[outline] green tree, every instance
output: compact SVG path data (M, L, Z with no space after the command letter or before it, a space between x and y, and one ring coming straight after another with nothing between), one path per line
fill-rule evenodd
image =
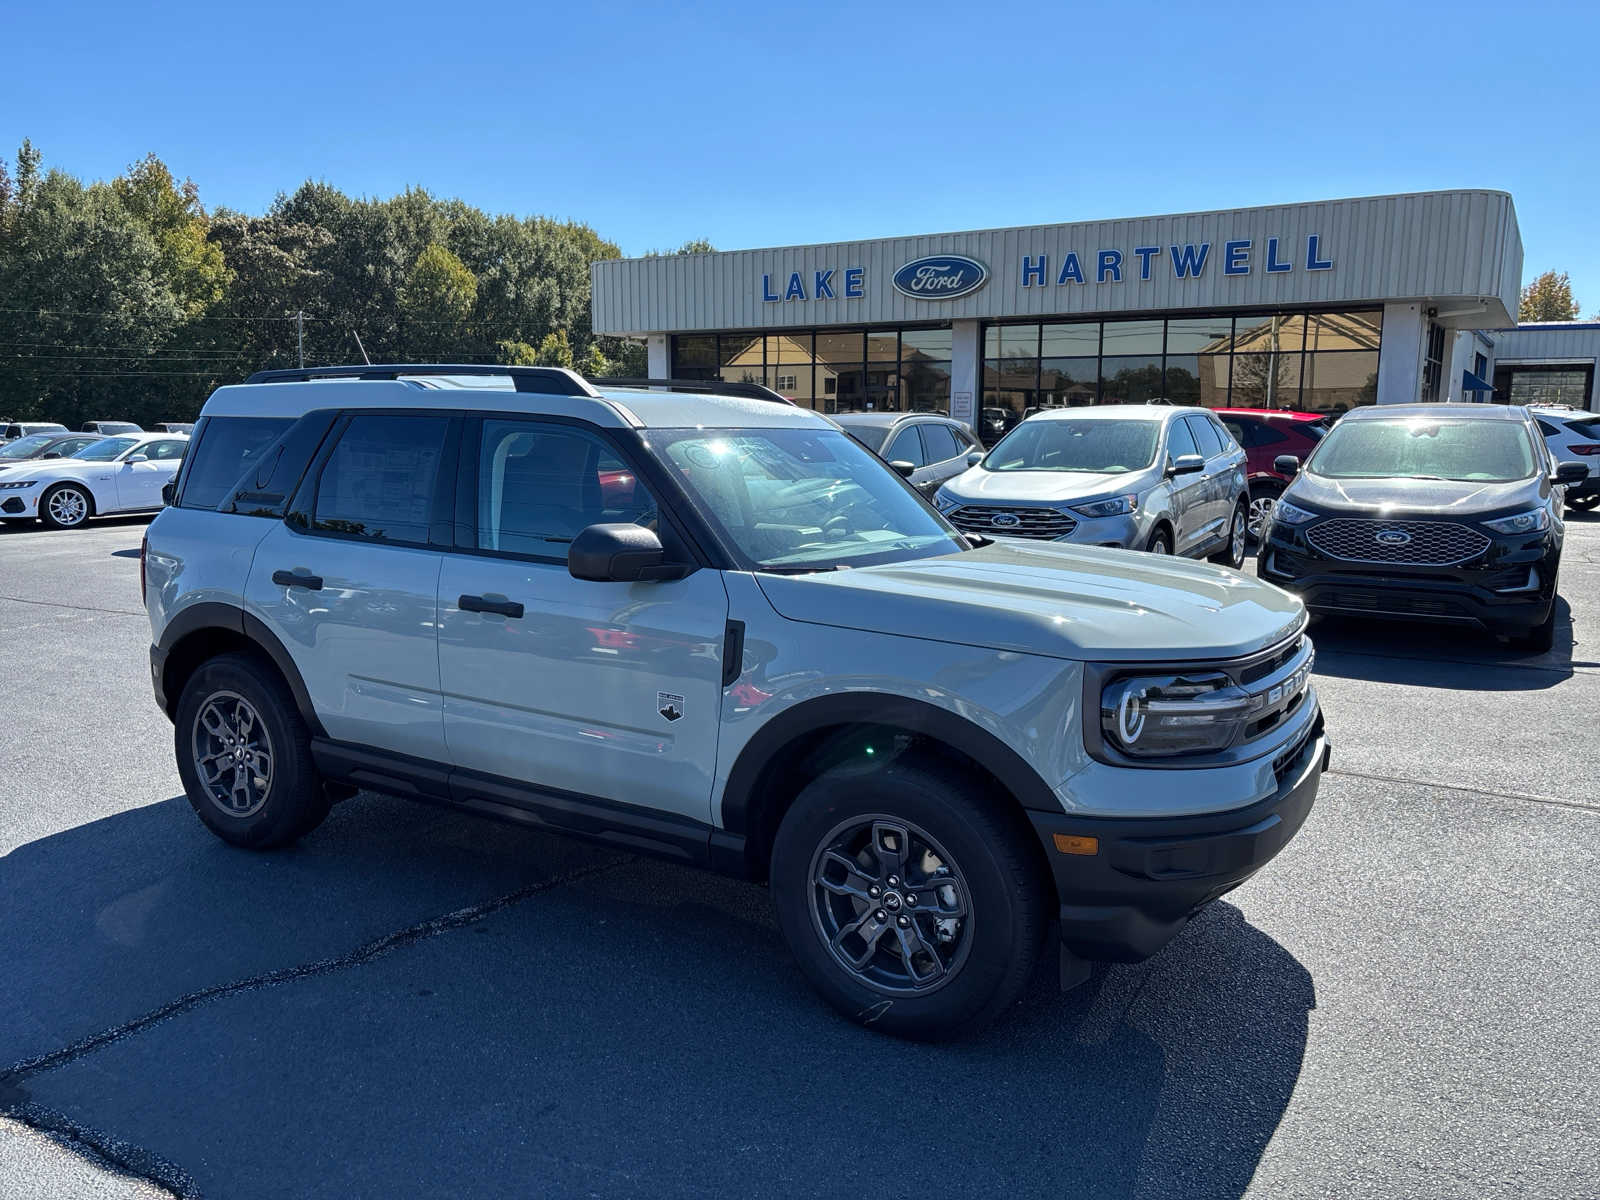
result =
M162 252L162 274L181 300L186 320L195 318L221 299L227 272L221 250L207 239L208 224L195 184L189 179L178 185L168 168L152 153L109 185L126 210L148 228Z
M405 325L406 348L423 361L451 361L468 355L467 328L477 302L478 286L475 276L450 250L437 243L430 243L420 253L399 295L400 312Z
M546 335L540 344L536 359L537 365L544 365L571 368L574 360L571 346L565 330L556 330Z
M495 359L499 364L514 366L529 366L538 364L538 351L530 343L513 340L502 340L497 342Z
M1573 295L1568 274L1564 271L1559 273L1552 269L1542 273L1523 288L1519 305L1518 322L1571 321L1578 318L1579 306Z
M602 378L613 375L614 371L611 363L598 344L591 343L583 356L582 374L590 378Z

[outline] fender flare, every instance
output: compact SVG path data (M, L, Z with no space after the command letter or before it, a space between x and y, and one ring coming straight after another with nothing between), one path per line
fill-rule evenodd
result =
M751 813L758 799L756 788L766 767L795 739L830 725L867 724L890 726L926 735L966 755L996 777L1025 808L1061 814L1063 808L1051 787L1019 754L993 734L961 715L923 701L888 694L863 692L829 695L801 702L768 721L744 746L734 763L722 794L721 827L728 834L747 838L751 832Z
M293 696L299 713L314 736L325 736L303 679L287 648L263 621L235 605L218 602L201 602L183 609L168 623L156 647L154 656L161 663L158 687L168 706L175 708L178 697L169 693L165 681L165 664L173 648L189 636L209 630L218 630L242 638L266 654L283 677Z

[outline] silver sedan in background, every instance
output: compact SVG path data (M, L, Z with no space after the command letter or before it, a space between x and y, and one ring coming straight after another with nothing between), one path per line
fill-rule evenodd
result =
M1160 554L1178 554L1239 567L1245 558L1248 506L1245 453L1222 424L1204 408L1129 405L1047 411L1028 418L1004 437L981 461L937 491L936 506L963 532L1145 550Z

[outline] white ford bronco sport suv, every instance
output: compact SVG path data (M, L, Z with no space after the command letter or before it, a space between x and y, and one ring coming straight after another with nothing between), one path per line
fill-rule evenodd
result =
M528 823L769 883L782 931L810 982L847 1017L906 1036L933 1037L975 1027L1016 1000L1052 928L1059 928L1063 986L1082 981L1089 960L1137 960L1158 951L1200 907L1245 880L1283 847L1306 819L1328 759L1302 603L1285 592L1223 567L1114 550L962 535L891 469L824 418L751 385L605 388L560 369L428 366L271 371L214 392L142 556L155 696L174 722L177 763L191 805L213 833L241 847L278 847L312 831L338 800L361 787Z

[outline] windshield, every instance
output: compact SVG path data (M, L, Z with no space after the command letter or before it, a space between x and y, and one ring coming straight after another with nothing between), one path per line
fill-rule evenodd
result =
M114 459L137 443L137 439L129 437L112 437L93 442L75 454L74 458L85 461L109 461Z
M965 549L969 545L879 459L838 430L784 429L659 431L651 437L704 516L758 569L798 572L867 565L946 554Z
M1328 433L1307 463L1307 469L1325 477L1344 479L1371 478L1407 478L1486 482L1507 482L1527 478L1535 473L1533 447L1521 422L1475 419L1406 418L1343 421Z
M52 441L59 435L55 434L35 434L23 437L0 448L0 460L27 458L38 449Z
M1027 470L1090 473L1125 473L1146 469L1153 463L1162 422L1142 419L1050 418L1022 422L987 455L982 465L990 471L1014 471Z

